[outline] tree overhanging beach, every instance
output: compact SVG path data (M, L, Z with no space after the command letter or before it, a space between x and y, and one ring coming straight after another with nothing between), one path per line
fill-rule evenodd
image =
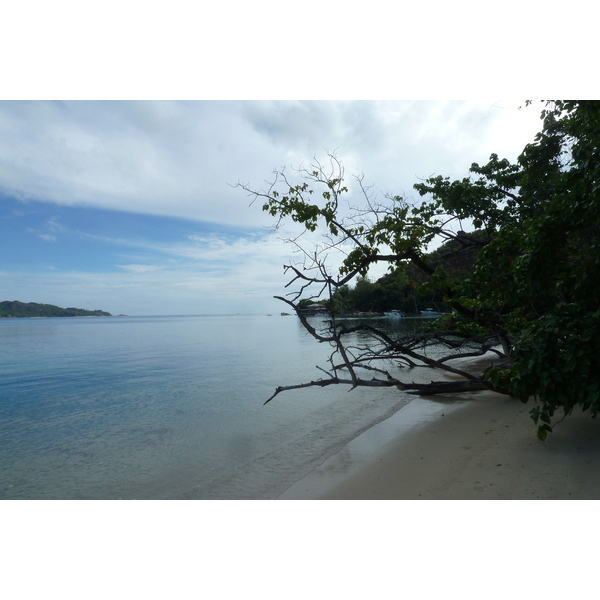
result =
M472 164L468 177L454 181L439 175L413 185L423 201L388 195L380 202L359 176L354 184L360 191L360 203L350 193L343 166L334 153L324 164L316 160L309 168L276 171L267 190L237 184L263 203L261 208L277 220L276 227L289 218L311 232L322 232L320 243L308 248L301 236L286 240L303 256L299 263L285 265L293 292L277 297L295 310L307 331L319 342L333 345L328 367L320 367L325 376L317 380L279 387L267 403L284 390L341 384L378 387L391 385L413 393L428 394L489 390L535 404L530 413L543 440L555 424L578 407L596 417L600 409L600 293L600 101L553 101L545 103L541 113L542 129L513 163L492 154L487 165ZM387 263L390 273L419 273L421 292L437 294L451 311L416 333L393 336L368 322L350 326L339 318L342 309L340 299L345 286L365 274L374 263ZM327 329L318 328L299 308L301 300L326 300L331 311ZM456 379L419 383L410 380L410 368L451 373ZM492 352L493 358L482 372L452 365L459 358L480 357ZM469 253L473 267L459 276L445 268L451 258ZM349 341L357 331L370 338L369 344L354 345ZM340 269L330 269L328 259L340 252L343 256ZM432 357L428 349L445 347L444 355ZM439 247L437 262L431 261L430 247ZM408 377L398 376L398 367L409 370Z

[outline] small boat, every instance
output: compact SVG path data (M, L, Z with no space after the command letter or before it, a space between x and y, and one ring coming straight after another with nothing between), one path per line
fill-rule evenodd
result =
M432 315L436 316L438 315L442 315L443 313L436 311L432 308L427 308L426 310L422 311L421 310L421 315Z
M385 317L386 316L392 318L402 318L406 316L402 311L396 310L390 310L392 311L384 312Z

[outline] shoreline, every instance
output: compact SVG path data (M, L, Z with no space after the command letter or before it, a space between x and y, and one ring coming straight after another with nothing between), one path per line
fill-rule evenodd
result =
M346 500L388 499L403 500L447 499L456 500L485 499L505 500L550 499L600 499L600 419L594 420L589 413L576 412L557 425L544 442L536 438L536 427L529 415L534 403L524 404L512 398L491 392L481 391L452 396L418 397L387 419L375 425L352 440L343 448L293 484L276 498L283 500L317 499Z

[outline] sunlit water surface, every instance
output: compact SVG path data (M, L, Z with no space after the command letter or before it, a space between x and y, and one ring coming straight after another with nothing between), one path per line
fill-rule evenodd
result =
M324 376L314 366L323 365L330 348L308 336L296 317L264 316L153 317L0 319L0 499L135 499L202 498L210 499L273 498L364 430L394 413L411 399L395 389L361 389L349 392L347 387L313 388L283 393L266 406L262 405L278 385L300 383Z

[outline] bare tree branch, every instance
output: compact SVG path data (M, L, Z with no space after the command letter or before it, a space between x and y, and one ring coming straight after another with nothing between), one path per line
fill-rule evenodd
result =
M283 391L340 384L356 387L395 387L408 392L432 394L492 388L490 382L463 365L465 360L480 357L492 350L501 360L508 356L510 337L483 313L479 314L461 303L454 293L452 286L441 279L439 285L451 306L459 315L491 333L477 337L452 330L398 336L364 323L350 327L338 319L333 300L339 290L367 272L370 266L379 263L394 265L410 262L428 279L436 274L436 269L425 256L425 247L433 240L458 242L459 248L446 254L446 259L469 250L482 248L488 241L451 230L461 221L459 215L448 214L434 205L424 213L398 196L387 197L387 204L380 203L364 183L364 176L355 178L359 191L357 204L344 199L349 192L344 183L344 168L334 152L329 155L327 164L314 159L308 168L292 169L290 174L284 169L274 171L274 178L264 190L253 190L250 186L238 183L254 200L263 199L263 209L276 218L276 229L287 216L304 227L302 234L285 239L301 257L297 263L284 265L284 271L291 277L286 285L287 297L274 296L292 308L306 330L317 342L330 344L333 349L329 356L330 371L319 367L327 378L289 386L278 387L267 403ZM400 381L385 368L385 363L400 368L428 368L459 377L460 381L433 381L427 384ZM299 308L300 299L308 295L312 300L327 297L331 308L329 322L318 329ZM302 235L307 231L314 231L322 226L321 242L309 250ZM367 380L357 376L356 369L366 369L383 376ZM335 271L328 267L329 256L343 259L341 267ZM445 347L449 351L442 356L428 356L429 348ZM367 336L360 344L351 341L356 334ZM346 376L338 375L344 369ZM463 361L458 367L455 360Z

